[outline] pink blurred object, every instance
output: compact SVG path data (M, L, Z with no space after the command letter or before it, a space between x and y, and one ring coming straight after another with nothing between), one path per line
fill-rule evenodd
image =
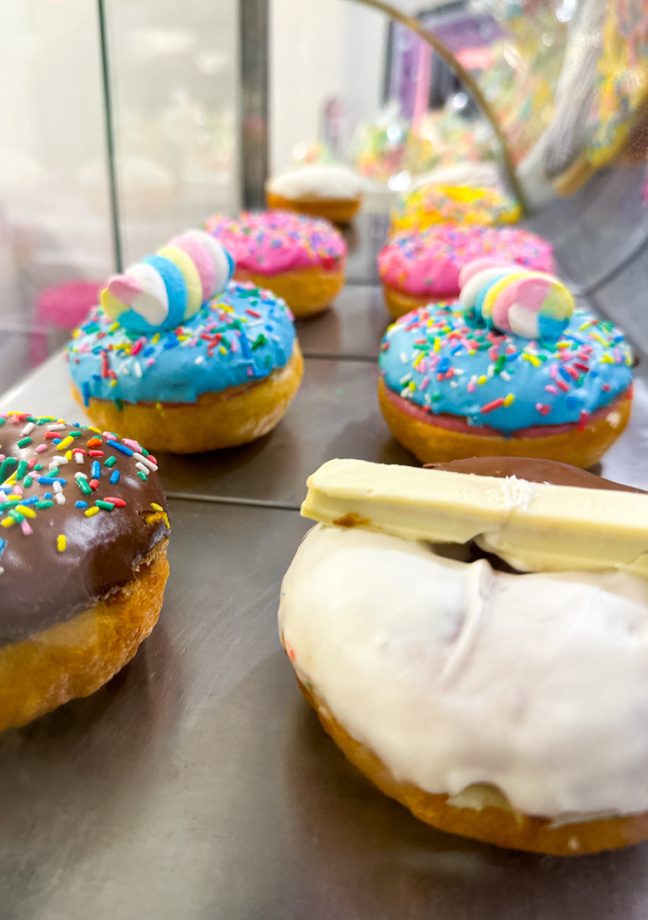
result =
M52 349L62 344L58 337L47 334L53 330L61 330L70 331L83 322L91 308L98 303L102 283L85 281L73 281L62 283L45 288L38 296L36 306L35 328L31 334L30 353L32 364L37 366L48 357Z
M91 307L98 303L99 294L103 285L97 282L75 281L63 283L46 288L38 295L36 309L36 319L38 324L69 330L73 329L84 320Z

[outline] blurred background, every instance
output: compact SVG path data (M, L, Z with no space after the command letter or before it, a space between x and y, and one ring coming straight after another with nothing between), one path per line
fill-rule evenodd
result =
M648 81L648 24L644 0L494 0L393 4L412 18L408 25L372 4L341 0L147 0L4 0L0 47L5 75L0 88L0 388L4 389L61 344L92 302L107 275L216 211L235 214L241 207L261 204L266 175L296 164L341 160L358 170L365 184L365 206L357 225L365 255L350 266L350 282L373 280L375 249L384 239L385 216L395 196L423 178L468 175L507 187L527 205L526 222L555 242L564 273L602 310L625 324L644 349L648 348L648 191L646 165L646 104ZM429 30L460 65L452 68L419 32Z

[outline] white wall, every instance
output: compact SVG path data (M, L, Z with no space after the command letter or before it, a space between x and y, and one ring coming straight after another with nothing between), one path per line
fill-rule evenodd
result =
M359 120L375 116L381 98L387 21L382 14L349 0L271 0L270 57L270 122L271 128L270 161L272 170L282 169L290 163L294 146L299 143L312 143L320 138L323 105L332 97L336 97L343 102L347 116L348 133Z

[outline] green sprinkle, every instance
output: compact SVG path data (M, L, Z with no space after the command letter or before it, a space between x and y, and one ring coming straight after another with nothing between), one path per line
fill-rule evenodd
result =
M25 437L20 439L17 443L17 447L22 449L32 443L32 438L28 436Z
M27 473L28 469L28 462L25 460L21 460L18 464L17 470L15 475L16 481L21 481Z
M95 505L103 510L107 511L111 511L115 509L115 504L111 502L103 500L96 500Z
M112 468L116 463L118 459L114 456L109 456L104 462L104 466L108 468Z

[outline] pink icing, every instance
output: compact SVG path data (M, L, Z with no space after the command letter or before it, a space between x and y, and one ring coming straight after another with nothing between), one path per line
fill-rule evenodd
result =
M381 281L388 286L418 297L443 299L458 296L460 288L459 272L468 263L478 259L486 259L490 262L513 262L538 271L550 272L554 270L553 249L550 243L529 231L515 227L463 226L440 224L420 233L403 233L395 235L379 254L378 264Z
M345 241L339 232L325 220L309 218L292 212L274 210L262 212L243 212L237 220L218 215L207 218L206 227L232 255L238 269L270 276L283 272L314 267L330 271L338 271L344 267L347 251Z
M199 275L201 283L203 296L203 302L210 299L216 284L216 271L212 257L199 242L187 235L181 235L171 239L171 245L175 245L188 254L194 263Z

